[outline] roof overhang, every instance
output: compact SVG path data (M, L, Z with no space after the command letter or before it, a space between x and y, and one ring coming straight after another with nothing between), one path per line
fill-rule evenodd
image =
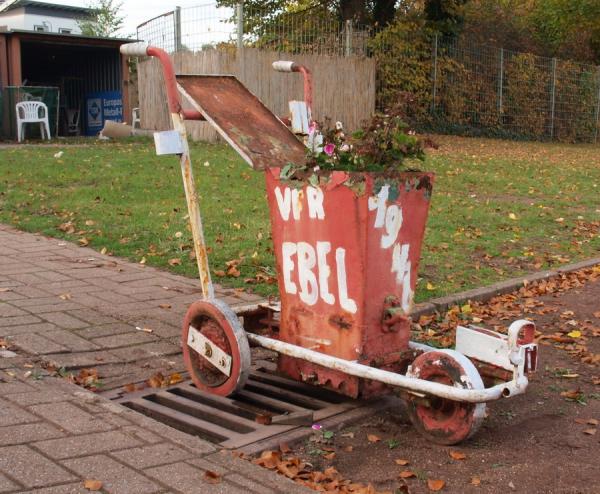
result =
M5 26L0 26L0 35L17 35L18 38L43 42L62 42L78 44L84 44L87 42L97 45L104 44L104 45L119 46L122 44L138 41L136 39L126 38L101 37L87 36L76 34L59 33L12 29L9 29Z
M6 0L0 4L0 13L10 10L14 8L31 6L32 7L36 7L54 10L90 15L94 13L96 9L67 5L62 5L32 0Z

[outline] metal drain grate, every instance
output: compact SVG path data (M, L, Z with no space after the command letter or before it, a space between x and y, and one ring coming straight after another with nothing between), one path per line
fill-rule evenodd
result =
M228 449L240 449L251 452L271 447L283 441L296 440L310 431L306 426L335 417L335 423L346 423L350 420L357 420L373 412L374 402L353 400L330 391L274 375L264 369L252 371L244 390L226 398L199 391L190 380L161 390L149 389L124 395L120 393L109 395L115 401L129 408L186 433L195 435ZM270 424L265 424L270 419Z

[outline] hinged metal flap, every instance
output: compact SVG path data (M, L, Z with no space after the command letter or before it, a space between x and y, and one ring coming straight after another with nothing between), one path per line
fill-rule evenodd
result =
M178 75L177 79L180 92L196 110L200 112L228 143L241 155L243 159L255 169L260 170L270 167L281 167L290 162L301 163L305 162L306 149L303 143L254 95L239 81L232 75Z

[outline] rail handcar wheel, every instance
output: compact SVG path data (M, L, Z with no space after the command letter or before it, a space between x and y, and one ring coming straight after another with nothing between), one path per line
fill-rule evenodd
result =
M218 395L227 396L244 387L249 373L251 361L250 350L245 332L236 315L229 306L218 300L207 301L203 300L193 303L188 310L184 320L182 334L182 342L184 361L192 379L197 388Z
M472 436L479 428L485 415L486 404L482 403L477 404L454 401L446 398L428 395L426 401L418 398L408 400L407 405L409 417L417 430L428 439L439 444L449 445L458 443ZM470 360L460 353L453 350L436 350L419 355L413 362L411 369L407 375L418 378L453 386L458 386L468 389L484 389L484 385L477 370Z

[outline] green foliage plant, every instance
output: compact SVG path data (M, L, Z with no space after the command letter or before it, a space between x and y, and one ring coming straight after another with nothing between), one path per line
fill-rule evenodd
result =
M115 2L115 0L95 0L97 1L89 6L94 12L91 17L78 22L79 27L85 36L104 37L108 37L115 36L118 31L123 27L124 17L119 14L124 2Z

